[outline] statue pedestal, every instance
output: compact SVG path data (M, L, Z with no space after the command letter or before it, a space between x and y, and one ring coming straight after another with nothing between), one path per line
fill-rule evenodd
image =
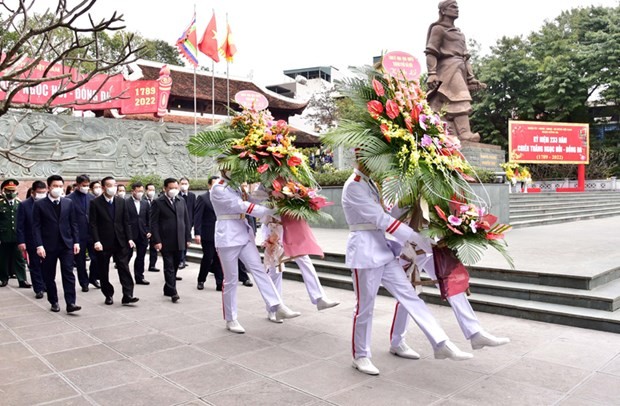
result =
M460 150L462 153L473 167L488 170L494 172L502 171L500 165L505 163L505 153L500 146L496 145L462 141Z

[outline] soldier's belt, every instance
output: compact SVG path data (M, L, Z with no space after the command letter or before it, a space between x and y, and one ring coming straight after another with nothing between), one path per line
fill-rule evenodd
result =
M349 230L352 231L376 231L379 229L373 224L352 224L354 225L349 225Z
M245 214L225 214L227 215L223 215L217 216L217 220L240 220L245 219Z

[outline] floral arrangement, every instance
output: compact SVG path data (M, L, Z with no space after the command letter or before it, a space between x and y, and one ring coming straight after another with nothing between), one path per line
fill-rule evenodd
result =
M446 246L454 251L459 259L463 262L469 262L471 257L475 261L482 259L483 249L486 245L490 245L499 251L513 267L512 259L507 253L505 244L499 241L504 238L504 233L510 230L512 226L504 224L497 224L497 217L487 212L485 208L479 207L455 195L445 205L435 205L429 228L431 234L435 237L439 238L440 244ZM463 245L463 241L470 241L476 243ZM462 255L463 249L468 250L467 255Z
M447 125L441 120L441 116L432 111L425 94L417 81L409 81L402 75L395 76L370 69L362 72L360 76L345 81L343 88L339 90L353 100L357 108L367 112L363 120L341 122L338 128L323 136L323 142L333 147L341 146L356 149L357 159L381 186L382 197L385 204L409 208L400 219L410 221L410 226L420 231L429 226L428 233L441 238L439 244L447 244L464 264L473 264L481 258L480 253L490 246L501 250L505 248L503 241L479 237L488 234L484 230L472 238L465 232L457 233L458 228L444 221L445 227L439 227L442 223L432 222L429 207L440 207L444 212L450 212L448 206L451 201L473 201L484 207L484 201L475 195L469 183L476 181L477 175L460 151L460 142L448 133Z
M517 182L531 182L531 174L529 170L526 166L522 166L517 163L512 162L508 162L500 165L505 171L506 177L509 182L513 184Z
M270 196L270 205L276 209L276 214L283 216L287 215L297 219L302 219L308 221L329 220L332 218L326 213L321 211L322 208L333 204L333 202L328 202L324 196L319 195L316 189L304 186L298 182L281 179L277 179L272 182L272 186Z
M236 186L244 182L253 183L259 180L269 195L269 204L277 209L278 214L287 214L293 217L310 221L332 218L319 210L326 205L317 203L320 199L316 191L318 187L308 163L308 159L293 144L294 139L290 134L290 128L284 120L274 120L269 110L257 111L245 108L230 120L206 131L201 132L190 138L188 149L192 155L217 157L220 169L231 171L231 185Z

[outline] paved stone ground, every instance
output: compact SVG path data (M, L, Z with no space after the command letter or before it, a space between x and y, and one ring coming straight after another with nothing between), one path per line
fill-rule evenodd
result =
M388 353L388 341L394 301L386 297L377 298L374 326L373 360L382 373L377 378L363 375L350 367L351 316L354 302L353 292L327 288L329 296L343 301L340 306L319 313L310 303L302 283L284 281L284 297L289 306L302 312L302 316L279 325L267 322L262 301L256 288L239 287L239 319L248 332L243 336L225 331L219 295L211 275L204 292L195 289L198 264L192 264L180 273L185 278L178 284L181 302L174 304L162 296L163 273L147 273L151 286L137 286L135 295L142 298L136 307L105 306L99 290L78 294L78 303L84 307L78 314L68 315L63 311L51 314L46 300L35 300L31 290L17 289L15 280L0 290L0 405L204 405L500 405L618 405L620 401L620 335L480 313L479 317L487 330L513 339L508 346L477 351L472 361L458 362L433 360L431 346L416 327L408 335L408 343L422 354L423 358L416 361L401 359ZM468 349L450 309L442 306L430 306L431 310L456 344L463 349Z

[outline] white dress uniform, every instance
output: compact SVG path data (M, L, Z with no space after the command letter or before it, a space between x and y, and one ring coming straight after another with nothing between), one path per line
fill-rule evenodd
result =
M272 311L282 303L281 299L271 279L264 270L255 242L255 238L253 230L245 219L246 214L260 218L272 214L273 210L248 201L244 201L239 191L229 187L226 181L222 179L212 187L210 194L211 201L217 218L215 229L215 246L218 252L224 274L223 289L223 300L224 320L229 321L237 320L237 300L238 260L241 260L246 267L252 274L259 290L268 308Z
M458 323L466 339L470 340L473 336L482 331L479 321L464 292L447 298L456 318ZM392 347L398 347L404 339L408 322L408 312L397 302L395 309L390 339ZM424 269L431 279L436 280L435 268L432 254L424 254L416 256L416 263L419 269Z
M427 337L435 350L449 342L448 337L431 314L425 303L419 298L399 263L391 246L392 242L387 241L385 233L389 233L397 241L401 243L419 238L414 230L387 214L382 207L378 190L372 181L357 168L343 187L342 204L346 220L350 229L346 253L346 264L352 269L354 286L357 302L354 310L352 351L354 359L371 357L370 345L371 339L372 317L376 295L381 283L393 295L412 317Z
M321 298L325 297L325 293L323 289L313 264L309 256L307 255L293 259L299 268L307 291L312 304L316 305ZM268 272L279 294L281 295L281 289L283 274L283 272L278 272L272 268Z

